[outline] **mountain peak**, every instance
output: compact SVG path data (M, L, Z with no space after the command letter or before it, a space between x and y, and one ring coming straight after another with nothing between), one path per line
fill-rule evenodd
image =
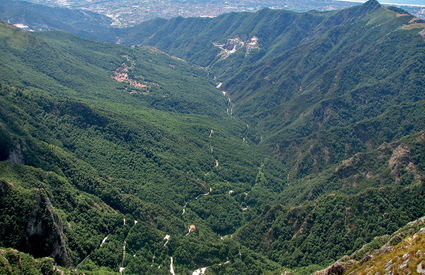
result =
M381 7L381 4L376 0L369 0L363 4L361 5L365 8L370 9L368 10L373 10L377 9Z
M354 19L360 17L362 17L366 15L374 12L382 7L380 3L376 0L368 0L368 1L360 5L356 6L343 10L342 10L340 14L345 14L349 18Z

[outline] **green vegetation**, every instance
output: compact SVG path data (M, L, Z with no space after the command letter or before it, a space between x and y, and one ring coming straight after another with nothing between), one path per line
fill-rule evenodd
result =
M13 249L4 249L0 248L0 274L35 274L52 275L61 274L59 269L55 267L52 259L48 258L35 259L30 255L25 253L19 252Z
M2 70L7 74L2 76L0 107L2 147L1 177L2 181L2 209L9 209L1 214L1 246L18 248L37 257L52 256L58 264L95 272L117 272L119 267L125 267L129 273L151 272L161 266L160 272L167 273L171 255L175 258L175 272L189 272L205 265L222 270L273 270L280 267L230 239L220 241L220 234L233 233L244 219L240 217L243 194L254 185L258 167L264 156L262 152L243 143L241 139L246 127L238 119L227 117L225 110L225 100L203 71L149 48L129 48L84 40L62 33L41 33L37 37L2 24ZM115 81L112 77L116 69L126 62L135 63L127 74L150 87L134 94L130 92L138 89L129 83ZM221 220L203 219L202 214L221 205L235 210L229 212L215 213ZM197 205L194 198L207 192L211 187L213 191L208 197L208 204ZM216 189L238 186L237 199L227 194L228 189L215 194ZM185 237L190 224L196 224L196 231ZM171 235L170 242L164 247L166 234ZM126 242L126 257L121 256ZM250 259L241 262L240 257ZM227 262L222 268L217 265Z
M318 272L317 274L325 274L330 269L337 267L346 273L355 274L363 274L372 272L379 273L383 271L397 273L418 273L424 266L422 250L424 246L425 224L425 219L423 218L410 222L391 235L385 235L377 237L372 241L353 253L351 256L345 256L328 268Z
M26 26L30 29L35 31L48 30L60 30L76 34L84 37L93 36L100 38L107 36L113 39L115 30L110 26L112 19L106 16L86 10L84 11L80 10L46 6L37 4L30 3L30 1L8 0L0 0L0 19L11 24L19 23Z
M382 8L377 2L370 2L343 11L298 13L265 9L256 13L232 13L215 18L155 20L138 27L121 30L120 37L124 43L148 45L131 47L92 41L61 32L27 33L0 22L0 209L0 246L13 248L38 258L50 257L67 271L99 274L123 272L130 274L150 273L169 274L172 259L175 273L187 274L206 266L208 272L222 274L279 274L289 268L297 275L312 272L354 252L370 241L373 248L381 247L385 235L424 215L425 137L424 51L425 41L415 28L403 28L413 18L409 15L399 16L399 10ZM247 53L244 48L224 59L216 55L220 51L212 42L224 43L231 38L247 41L258 36L259 48ZM35 270L51 260L28 260ZM2 268L14 271L17 264L2 260Z
M424 188L422 184L402 188L398 187L383 187L379 189L370 189L355 195L330 194L310 204L292 208L272 207L241 230L238 235L242 243L249 247L256 248L274 260L286 266L306 266L312 264L327 264L330 258L336 259L361 247L366 242L370 241L373 236L377 236L393 232L409 221L418 217L424 213L423 200Z

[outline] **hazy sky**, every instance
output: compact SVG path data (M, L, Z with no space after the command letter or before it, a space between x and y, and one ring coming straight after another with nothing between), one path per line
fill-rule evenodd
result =
M381 4L386 3L404 4L417 5L421 5L425 6L425 0L378 0ZM366 0L344 0L342 1L359 2L366 2Z

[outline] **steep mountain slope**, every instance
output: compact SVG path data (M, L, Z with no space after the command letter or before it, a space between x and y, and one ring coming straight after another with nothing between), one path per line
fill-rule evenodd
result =
M37 31L44 30L61 30L77 34L86 37L91 35L99 37L105 36L105 34L110 35L112 40L114 29L109 25L113 22L109 17L92 12L89 11L75 10L65 8L44 6L44 5L33 4L26 1L10 0L0 0L0 19L11 24L15 24L20 27L29 30Z
M308 35L312 28L322 21L326 13L298 13L281 10L264 9L255 13L231 13L222 15L215 18L186 18L178 17L167 21L163 20L148 21L132 28L128 28L121 38L122 43L134 44L151 45L204 67L209 66L223 60L219 55L221 49L213 43L223 43L228 39L239 39L243 41L256 36L259 41L260 51L259 56L265 55L274 43L286 43L294 45ZM245 51L239 51L232 55L234 63L240 64ZM225 64L221 69L228 69L229 64ZM233 45L229 44L227 50L231 50ZM257 56L257 51L253 51L253 55ZM246 63L253 63L254 59Z
M214 18L158 19L119 33L124 43L147 45L130 47L90 41L60 32L25 33L4 23L0 25L0 172L1 209L10 209L1 214L0 246L16 248L37 257L50 256L63 265L94 272L163 273L188 273L200 268L222 274L282 272L285 266L317 270L354 251L377 236L392 233L407 223L424 215L425 139L424 49L423 22L397 9L386 9L373 0L343 11L298 13L265 9L256 13L231 13Z
M28 274L58 274L59 270L55 265L54 267L54 262L50 258L35 259L30 255L18 251L13 249L0 249L0 270L1 274L7 274L7 275L23 273L24 272Z
M425 172L423 164L425 144L425 135L422 131L419 135L410 136L402 140L380 146L378 150L354 155L351 159L344 161L337 167L319 175L302 184L294 187L302 196L294 201L308 200L319 197L312 202L295 207L273 206L268 208L258 217L242 228L238 233L238 239L249 247L255 248L284 265L294 266L325 263L331 258L341 257L361 247L365 241L369 242L373 237L394 232L403 225L422 216L425 210L423 201L424 187L423 180ZM282 201L294 200L290 195L295 193L288 190ZM337 188L340 192L329 192Z
M222 83L220 87L231 99L232 113L248 122L254 137L252 141L269 147L281 158L285 165L291 167L290 177L299 178L350 157L357 152L375 148L381 144L420 130L424 118L421 111L407 119L401 114L400 128L387 129L384 121L394 120L395 112L403 112L407 108L416 110L424 98L423 88L425 84L422 76L425 66L423 59L425 42L421 31L425 26L423 22L397 9L388 9L381 6L375 1L370 1L362 5L336 12L299 14L284 11L266 10L252 14L230 14L211 19L185 19L179 18L156 24L149 34L149 26L134 29L127 42L151 45L210 69ZM380 127L370 127L379 120ZM138 29L143 29L139 36L135 35ZM256 42L250 41L253 37L257 38ZM227 55L221 54L226 49Z
M139 26L129 32L126 43L155 46L167 52L209 69L221 83L217 86L226 93L232 106L232 114L248 122L251 135L250 143L257 143L277 156L288 171L279 201L285 206L273 206L238 232L239 240L248 246L258 250L284 265L305 265L323 263L359 247L363 242L383 233L390 233L407 222L423 215L423 169L419 168L424 150L423 141L404 143L408 140L420 140L425 121L424 102L425 43L423 30L425 23L397 8L385 8L373 0L359 6L335 12L298 14L284 11L264 10L257 13L245 13L229 14L210 19L178 18L167 21L149 22L154 28ZM380 209L377 214L387 217L389 206L394 212L393 224L376 220L376 213L365 211L364 203L370 204L370 208ZM356 209L354 216L361 220L343 220L345 209ZM396 190L404 190L402 198L387 196ZM357 232L354 228L365 228L365 224L374 228ZM332 228L331 235L319 228ZM320 219L322 210L330 215Z
M1 99L0 104L1 132L1 208L8 210L1 213L1 247L13 247L38 257L51 256L59 264L85 270L117 271L124 266L129 273L151 272L168 273L172 256L175 272L187 272L205 266L221 270L250 270L254 272L279 268L276 264L243 247L230 238L221 239L222 235L232 233L258 210L243 211L245 197L242 193L249 191L255 183L257 170L264 158L263 153L241 141L246 127L238 119L227 117L225 99L203 72L153 49L129 48L84 40L62 33L48 32L35 36L2 23L0 27L1 38ZM190 224L196 225L196 230L186 234ZM213 213L208 209L223 209ZM280 179L271 173L270 178Z
M401 228L391 235L385 235L377 237L371 242L365 245L360 249L349 256L345 256L336 263L324 270L316 272L315 275L328 274L332 272L337 273L345 272L349 274L384 273L391 272L395 274L424 274L424 264L423 248L425 245L425 220L423 216L422 218L411 222Z

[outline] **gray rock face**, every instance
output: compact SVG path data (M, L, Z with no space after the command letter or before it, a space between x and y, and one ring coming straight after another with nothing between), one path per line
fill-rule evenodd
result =
M340 262L336 262L336 263L329 267L323 270L315 272L314 275L343 275L346 269L345 265L344 264Z
M328 269L327 274L328 275L342 275L345 271L346 269L342 263L336 263Z
M213 44L214 46L219 48L221 50L220 51L217 56L221 59L225 59L231 55L243 49L245 49L245 55L248 55L251 51L256 49L260 49L258 42L258 37L254 36L250 38L242 36L241 37L237 36L239 37L230 38L226 40L226 41L222 43L218 42L214 42Z
M68 266L71 264L70 256L67 248L65 236L63 232L63 225L60 219L54 212L54 210L50 200L44 190L39 189L34 192L37 199L36 205L35 203L31 217L28 222L26 230L30 252L34 255L45 256L47 255L55 259L56 262L61 265Z
M9 163L20 164L24 164L24 156L23 154L26 150L25 142L19 139L15 142L14 148L9 152L9 155L7 161L11 162Z

